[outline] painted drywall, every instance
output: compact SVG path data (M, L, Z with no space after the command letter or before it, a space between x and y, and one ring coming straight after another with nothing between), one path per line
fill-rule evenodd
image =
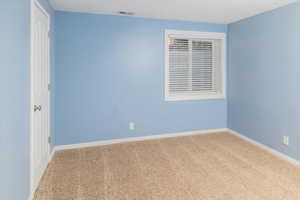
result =
M228 58L229 63L228 68L228 127L257 141L295 158L300 160L300 125L299 121L300 105L300 94L299 90L300 80L299 76L300 72L300 63L299 59L300 45L300 28L299 24L300 14L300 3L296 3L260 15L243 20L233 24L229 25ZM287 147L282 144L282 137L287 134L290 138L290 145Z
M185 131L221 128L227 127L226 99L189 101L165 102L164 97L164 29L170 29L213 32L227 32L227 25L161 20L119 16L56 12L55 42L56 70L55 121L56 145L69 144L109 139L124 138ZM128 125L130 121L135 122L137 128L133 131L129 130Z
M0 89L1 93L0 114L0 188L0 198L8 200L22 200L28 199L29 193L30 174L29 131L30 93L30 14L30 0L17 0L13 1L0 1L0 21L1 25L0 38ZM48 5L46 1L42 1L44 5Z
M0 53L1 57L0 62L0 89L1 93L0 114L0 178L0 193L1 199L18 200L28 198L29 186L29 98L29 35L30 31L29 26L29 21L30 7L29 1L20 0L18 1L0 1L0 21L1 25L0 38Z

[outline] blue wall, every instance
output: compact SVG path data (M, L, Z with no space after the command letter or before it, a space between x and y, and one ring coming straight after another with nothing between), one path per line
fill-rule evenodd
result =
M0 15L0 22L1 26L0 37L0 53L1 57L0 62L0 89L1 93L0 114L0 191L1 199L18 200L27 198L29 190L29 61L29 32L30 34L29 22L30 6L29 1L19 0L17 1L1 1L0 6L1 10Z
M29 143L29 136L30 86L30 32L30 0L16 0L12 1L8 0L0 2L0 22L1 26L0 37L0 53L1 57L0 62L0 92L1 90L0 116L0 198L7 200L23 200L28 199L29 193L30 162ZM46 1L42 2L47 5Z
M56 86L57 84L55 101L56 105L55 121L56 145L68 144L118 138L132 137L192 130L223 128L227 126L227 104L226 100L213 100L164 102L164 29L222 32L227 32L227 25L223 25L137 18L115 16L56 12ZM131 121L136 122L136 131L130 131L127 124Z
M300 125L299 121L300 105L300 80L299 76L300 72L300 63L299 59L300 47L300 28L299 24L300 14L300 3L296 3L253 17L229 25L229 40L228 44L229 48L228 83L229 98L228 109L228 127L247 136L295 158L300 159L300 148L299 144L300 138ZM285 147L282 143L282 138L284 134L290 136L290 147Z

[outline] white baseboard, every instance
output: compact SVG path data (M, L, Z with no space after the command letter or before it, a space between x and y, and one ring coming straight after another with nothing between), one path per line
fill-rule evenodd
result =
M107 145L120 143L129 142L148 140L155 139L168 138L182 136L194 135L203 134L210 134L220 132L228 132L241 138L257 146L282 159L287 161L292 164L298 167L300 167L300 161L299 161L280 152L272 148L260 143L241 134L231 129L227 128L222 128L220 129L210 129L206 130L190 131L185 132L171 133L156 135L145 136L139 137L125 138L121 139L105 140L92 142L67 145L62 145L56 146L53 150L52 156L55 152L55 151L71 149L90 147Z
M54 146L51 152L48 160L48 165L54 156L55 152L55 148Z
M107 140L98 141L86 143L73 144L69 145L60 145L55 147L54 149L55 151L71 149L82 148L88 147L99 146L114 144L128 142L141 141L146 140L157 139L174 137L183 136L193 135L202 134L207 134L225 131L229 131L228 130L227 128L223 128L219 129L214 129L204 130L192 131L173 133L169 133L157 135L144 136L140 137L135 137L119 139Z
M47 168L47 167L52 159L55 153L55 149L54 147L49 155L47 166L45 167L43 171L44 171L43 174L44 174ZM30 195L28 199L29 200L33 200L34 198L35 192L37 188L38 187L34 188L31 192L30 190Z
M34 198L34 196L35 192L30 192L30 196L29 196L28 200L33 200Z
M258 142L233 130L227 128L228 132L245 140L252 144L253 144L266 151L267 151L272 154L292 164L297 167L300 167L300 161L297 160L289 156L274 149Z

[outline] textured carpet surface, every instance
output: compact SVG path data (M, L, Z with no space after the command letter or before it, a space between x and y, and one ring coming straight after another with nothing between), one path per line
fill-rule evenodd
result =
M168 200L295 200L300 199L300 169L239 138L228 133L210 134L171 138L110 145L106 146L59 151L50 163L35 195L35 200Z

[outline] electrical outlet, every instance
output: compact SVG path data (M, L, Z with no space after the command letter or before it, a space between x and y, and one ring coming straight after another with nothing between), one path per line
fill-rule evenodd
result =
M287 146L289 145L289 136L283 136L283 144Z
M129 128L130 130L134 130L135 128L135 123L134 122L130 122L129 124Z

